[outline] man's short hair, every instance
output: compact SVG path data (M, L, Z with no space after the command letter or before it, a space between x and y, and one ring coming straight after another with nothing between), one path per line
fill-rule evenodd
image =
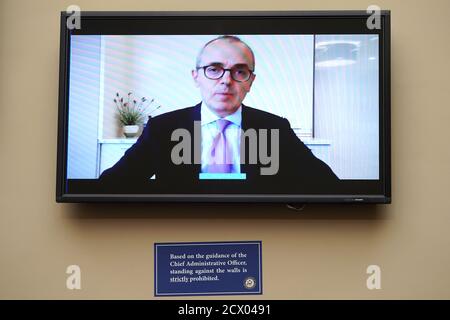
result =
M196 62L196 66L197 68L201 67L200 63L201 63L202 56L207 46L214 42L219 40L223 40L227 41L231 43L236 42L242 43L244 46L248 48L251 54L252 59L253 63L253 72L255 69L255 57L253 51L250 47L249 45L248 45L238 37L237 36L227 35L224 35L217 37L209 41L204 45L200 51L197 56Z

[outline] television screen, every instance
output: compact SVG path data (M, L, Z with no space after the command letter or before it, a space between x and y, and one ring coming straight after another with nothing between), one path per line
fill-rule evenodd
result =
M365 12L337 12L82 12L77 24L70 24L71 14L61 13L61 45L57 185L56 199L61 202L142 201L287 202L291 203L350 202L390 203L390 28L389 11L373 16ZM378 24L370 23L369 19L380 19Z

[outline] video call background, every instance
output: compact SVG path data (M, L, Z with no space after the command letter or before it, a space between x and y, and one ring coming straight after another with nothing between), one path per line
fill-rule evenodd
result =
M326 157L319 157L328 164L340 179L379 179L379 80L378 35L277 35L237 35L253 49L256 62L256 79L243 104L273 113L288 119L298 136L305 142L315 140L329 143ZM99 141L124 138L117 117L117 110L113 100L117 91L124 98L130 90L138 98L155 99L155 103L145 111L150 112L157 106L162 105L152 116L195 105L201 101L199 89L195 87L191 74L199 50L205 43L219 35L147 36L113 36L82 35L71 37L69 97L69 128L67 179L94 179L98 177Z

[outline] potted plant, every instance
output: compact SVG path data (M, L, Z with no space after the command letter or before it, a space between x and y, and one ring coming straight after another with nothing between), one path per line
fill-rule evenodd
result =
M128 138L134 137L138 134L140 127L143 123L145 118L145 112L147 99L143 97L138 101L133 98L132 92L129 92L126 100L117 93L114 101L118 110L118 118L123 128L123 134ZM149 104L153 103L154 99L152 99Z

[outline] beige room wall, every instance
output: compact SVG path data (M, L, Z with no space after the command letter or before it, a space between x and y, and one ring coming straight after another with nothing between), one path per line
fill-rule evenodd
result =
M273 4L259 0L216 2L191 1L107 0L50 1L0 0L0 298L60 298L65 299L120 298L153 299L153 242L179 241L263 240L264 295L249 297L266 299L355 298L450 298L450 207L449 203L450 177L449 121L450 117L449 60L450 0L398 1L321 1L281 0ZM300 213L290 211L280 205L158 205L56 204L55 199L59 38L59 12L75 2L84 10L265 10L364 9L371 3L392 11L392 140L393 204L377 206L308 206ZM82 272L82 291L68 291L65 286L65 268L71 264L80 265ZM382 290L370 292L366 287L366 266L377 263L382 269Z

